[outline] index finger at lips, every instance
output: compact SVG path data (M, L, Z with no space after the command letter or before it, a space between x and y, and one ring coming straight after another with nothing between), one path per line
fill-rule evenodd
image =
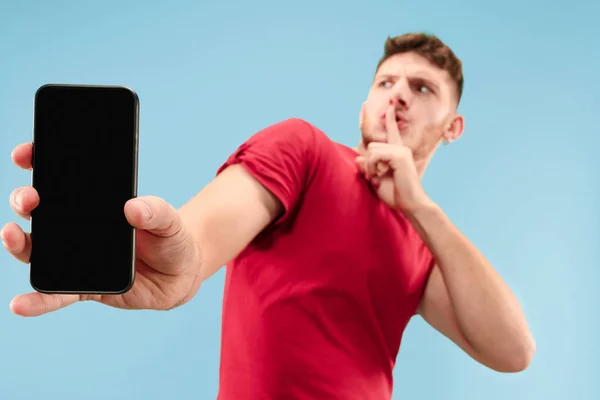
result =
M32 170L33 143L23 143L16 146L11 154L11 158L14 164L19 167L26 170Z
M387 139L389 144L398 144L402 143L400 132L397 125L396 116L396 112L395 107L391 106L387 108L386 117Z

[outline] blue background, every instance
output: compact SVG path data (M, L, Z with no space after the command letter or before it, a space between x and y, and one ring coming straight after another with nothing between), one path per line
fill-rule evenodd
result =
M0 185L0 225L15 220L28 230L28 224L15 218L7 202L12 189L30 182L29 173L13 167L8 154L16 144L31 140L33 94L44 83L126 84L137 91L141 100L140 194L159 195L178 207L210 181L222 161L253 132L292 115L312 121L334 139L353 146L358 142L358 114L386 36L421 29L438 34L463 59L466 78L464 99L460 108L467 121L464 137L438 152L423 181L427 190L465 234L486 254L522 302L537 343L537 355L528 371L515 375L500 375L477 364L417 318L408 327L395 371L395 399L600 399L598 328L600 238L598 132L599 57L596 50L600 29L594 26L600 3L582 0L566 2L533 0L492 2L466 1L384 1L306 2L160 1L1 1L0 6ZM211 399L217 392L223 271L209 280L191 303L172 312L121 311L86 302L40 318L26 319L12 315L7 307L14 294L30 291L27 268L2 251L0 255L0 399Z

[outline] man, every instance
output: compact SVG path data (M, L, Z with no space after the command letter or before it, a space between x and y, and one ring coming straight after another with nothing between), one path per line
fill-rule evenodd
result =
M456 113L463 86L461 62L436 36L408 34L386 40L385 51L360 114L361 137L357 150L333 142L319 129L300 119L284 120L257 133L235 151L218 171L217 177L178 211L156 196L129 200L124 210L130 223L139 230L137 278L131 291L121 296L91 296L27 294L15 297L10 308L18 315L33 316L51 312L81 300L94 300L116 308L169 310L191 300L204 280L228 263L223 308L222 351L219 399L390 399L392 391L392 372L404 329L416 313L479 362L497 371L514 372L526 369L536 348L520 307L512 293L479 251L465 238L423 190L420 180L439 143L456 141L463 132L463 117ZM1 236L7 250L19 260L28 263L32 238L13 223L4 226ZM10 206L25 219L39 203L39 196L30 186L13 191ZM13 162L22 168L31 168L31 144L21 144L12 153Z

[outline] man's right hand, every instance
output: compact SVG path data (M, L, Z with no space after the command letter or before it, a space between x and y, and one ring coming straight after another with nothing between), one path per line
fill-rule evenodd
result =
M183 223L180 212L160 198L150 196L134 198L125 204L124 212L130 224L137 229L136 262L136 279L132 288L124 295L63 295L34 292L17 296L12 300L10 307L15 314L23 316L36 316L57 310L79 301L92 300L114 307L126 309L144 309L167 310L183 304L191 299L199 289L201 277L200 270L200 253L191 234ZM0 232L0 236L4 246L13 257L28 265L30 257L32 244L30 233L25 233L16 223L7 223ZM17 215L29 221L31 211L38 206L40 199L35 189L29 185L14 190L10 197L10 205ZM16 147L12 153L12 160L20 168L31 170L32 164L32 143L25 143Z

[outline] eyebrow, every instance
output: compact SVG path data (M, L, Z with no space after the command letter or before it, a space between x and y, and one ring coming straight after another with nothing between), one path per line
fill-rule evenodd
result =
M397 75L389 74L378 74L374 77L373 81L379 80L384 78L388 79L391 78L397 78Z

